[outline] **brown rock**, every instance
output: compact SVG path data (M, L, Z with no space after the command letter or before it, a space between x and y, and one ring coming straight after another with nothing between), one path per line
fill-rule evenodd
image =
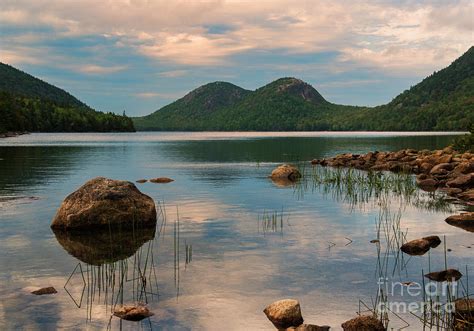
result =
M287 164L285 164L280 166L273 170L270 177L273 179L287 179L291 181L295 181L301 178L301 174L299 170L295 166Z
M458 194L458 198L463 200L466 201L470 202L474 202L474 189L469 189L471 190L468 190Z
M376 318L372 316L359 316L343 323L342 327L344 331L385 331L386 329L381 321Z
M474 212L465 212L467 213L462 213L458 215L453 215L448 217L445 221L449 224L453 226L455 226L470 232L474 232Z
M56 294L57 292L55 288L53 287L45 287L31 292L32 294L39 295L43 295Z
M312 161L311 159L311 164L314 165L320 164L321 161L317 159L313 159Z
M118 308L114 311L114 315L122 319L126 320L135 321L139 321L143 319L155 315L145 306L140 305L136 306L126 305L119 308Z
M300 305L297 300L289 299L283 299L275 302L271 304L264 309L264 312L267 317L274 325L278 329L286 329L290 327L297 327L303 323L303 319L301 313Z
M430 236L419 239L416 239L408 242L402 245L400 249L403 252L410 255L423 255L428 252L430 248L434 248L438 246L441 242L440 238L437 236Z
M75 229L88 230L100 227L102 228L112 226L130 227L138 225L145 226L156 226L156 213L155 204L152 198L140 192L133 183L125 181L121 181L109 179L102 177L98 177L87 182L76 191L66 197L56 214L51 226L54 229Z
M452 160L452 155L450 154L446 154L438 158L438 163L444 164L442 163L447 163L449 164Z
M430 170L430 174L433 175L441 174L445 174L449 171L453 169L453 165L449 163L441 163L436 165Z
M427 179L421 180L418 182L418 186L424 190L435 190L438 183L435 179L429 178Z
M173 179L165 177L157 177L159 178L150 179L149 181L152 183L169 183L174 181Z
M450 180L445 184L449 187L472 187L474 184L474 173L469 173L471 174L466 174L460 175L454 179Z
M458 270L454 269L448 269L438 272L432 272L428 274L425 275L425 277L433 281L440 282L449 281L447 282L455 281L459 280L462 276L462 275Z
M473 172L474 172L474 162L466 161L459 163L453 170L454 173L459 174L467 174Z
M423 162L419 167L420 172L425 173L429 173L433 166L431 163Z
M474 299L466 298L462 298L455 301L454 324L454 330L459 331L463 331L472 330L474 325Z
M330 330L330 326L321 326L309 324L301 324L300 326L296 327L291 327L286 329L286 331L328 331Z
M148 181L145 179L140 179L135 182L139 183L145 183Z

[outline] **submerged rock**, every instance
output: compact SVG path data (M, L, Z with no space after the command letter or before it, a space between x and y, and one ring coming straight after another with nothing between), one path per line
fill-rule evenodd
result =
M139 223L142 226L156 226L156 213L155 204L152 198L140 192L132 182L115 180L102 177L97 177L87 182L76 191L71 194L64 200L54 218L51 227L54 229L82 229L107 228L110 226L136 227Z
M169 183L174 181L173 179L165 177L157 177L159 178L150 179L150 182L153 183Z
M302 176L300 172L297 167L287 164L283 164L285 165L281 165L272 171L270 178L275 179L285 179L290 181L294 181L298 180Z
M293 299L284 299L275 302L271 304L264 309L264 312L267 317L274 325L278 329L286 329L292 327L296 327L300 326L303 322L303 318L301 314L301 310L300 305L298 301Z
M386 329L381 321L376 318L372 316L359 316L345 322L341 325L344 331L385 331Z
M474 232L474 212L465 212L467 213L462 213L458 215L453 215L448 217L445 221L449 224L453 226L455 226L470 232Z
M463 275L458 270L454 269L449 269L438 272L433 272L425 275L425 277L433 281L440 282L441 282L448 281L446 282L456 281L460 279Z
M114 311L114 315L122 319L126 320L135 321L139 321L143 319L154 315L146 306L140 305L134 306L130 305L126 305L119 308L118 308Z
M140 179L135 182L139 183L146 183L147 181L147 179Z
M115 228L111 233L108 229L100 229L92 232L53 230L58 242L68 253L81 261L91 265L95 265L99 266L108 263L112 263L116 261L125 259L131 256L143 245L154 238L155 234L155 227L151 228L148 227L144 228L136 228L131 232L126 229L126 232L119 228Z
M43 295L56 294L57 292L57 290L53 287L45 287L31 292L32 294L39 295Z
M430 236L419 239L416 239L408 242L402 245L400 249L403 252L410 255L423 255L431 249L429 248L436 248L442 242L438 236Z

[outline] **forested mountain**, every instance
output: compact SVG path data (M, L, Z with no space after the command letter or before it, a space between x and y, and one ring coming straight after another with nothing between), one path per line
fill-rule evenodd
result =
M95 111L65 91L6 64L0 63L0 132L13 131L50 132L87 132L94 131L98 132L113 131L134 131L133 123L130 118L110 113L104 113Z
M398 130L406 131L415 130L468 130L474 121L474 47L471 47L467 52L446 68L435 73L396 97L388 104L376 107L357 107L332 104L324 99L312 86L294 78L282 78L254 91L247 91L229 83L218 82L205 85L197 89L175 102L147 116L133 119L138 130L261 130L265 131L294 130Z
M214 82L202 86L192 91L180 99L164 107L159 111L144 117L134 118L135 127L141 127L141 130L205 130L209 127L207 121L215 115L216 113L225 108L234 105L240 101L251 92L230 83L224 82Z

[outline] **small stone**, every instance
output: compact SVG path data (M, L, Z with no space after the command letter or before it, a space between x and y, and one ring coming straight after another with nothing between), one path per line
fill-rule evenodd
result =
M295 166L287 164L285 164L280 166L273 170L270 176L273 179L286 179L290 181L295 181L301 178L301 174L299 170Z
M45 287L31 292L32 294L39 295L43 295L56 294L57 292L55 288L53 287Z
M409 255L423 255L428 252L430 248L434 248L438 246L441 242L440 238L437 236L430 236L419 239L416 239L406 243L401 246L401 251Z
M136 306L127 305L116 309L114 312L114 315L122 319L126 320L135 321L139 321L143 319L155 315L145 306L140 305Z
M173 179L165 177L157 177L159 178L150 179L150 182L153 183L169 183L174 181Z
M381 242L377 239L374 239L369 242L371 243L379 243Z
M330 326L321 326L309 324L302 324L297 327L291 327L286 329L286 331L328 331L330 330Z
M267 317L274 325L278 329L286 329L290 327L296 327L300 326L303 322L303 318L301 314L301 310L300 305L298 301L293 299L284 299L275 302L271 304L264 309L264 312Z
M145 179L140 179L135 182L139 183L145 183L148 181Z
M443 271L437 272L433 272L425 275L425 277L433 281L439 282L443 282L445 281L450 282L454 280L455 281L459 280L463 275L458 270L454 269L448 269Z
M376 318L372 316L359 316L343 323L342 327L344 331L385 331L386 329L381 321Z

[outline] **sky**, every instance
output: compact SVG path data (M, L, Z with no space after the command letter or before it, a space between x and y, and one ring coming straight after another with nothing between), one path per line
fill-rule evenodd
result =
M0 61L9 64L66 90L95 109L137 116L148 114L181 97L193 89L208 82L225 81L253 90L281 77L297 77L314 86L327 100L335 103L355 105L376 105L388 102L398 94L434 72L448 65L474 44L474 0L448 1L363 1L277 0L193 0L0 0Z

